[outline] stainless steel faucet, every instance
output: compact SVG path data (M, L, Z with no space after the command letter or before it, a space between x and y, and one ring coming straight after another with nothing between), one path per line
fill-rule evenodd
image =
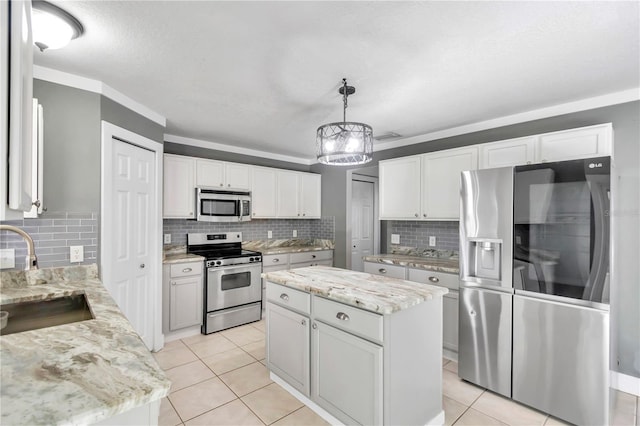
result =
M33 240L30 235L23 230L17 227L10 225L4 225L0 224L0 230L4 230L13 232L21 236L25 240L27 244L28 252L26 260L26 265L25 270L29 270L38 269L37 262L37 258L35 254L35 249Z

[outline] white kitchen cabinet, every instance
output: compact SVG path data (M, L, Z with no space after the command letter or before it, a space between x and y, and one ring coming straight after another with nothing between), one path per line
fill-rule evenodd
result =
M422 160L422 218L432 220L459 220L460 210L460 175L462 171L478 169L478 151L476 147L471 147L441 151L423 155Z
M319 321L314 321L312 333L312 400L346 424L378 425L382 424L383 408L383 347L345 332Z
M201 159L196 159L196 185L230 190L249 190L251 185L250 176L251 167L244 164L224 162L215 160Z
M167 333L189 327L202 325L203 316L203 260L165 264L163 268L163 331Z
M299 202L300 198L300 187L299 176L297 172L280 170L277 173L277 191L276 200L277 204L276 211L276 217L281 218L297 218L301 215Z
M531 164L535 162L535 149L537 137L528 137L483 144L480 147L479 169L514 166L518 165Z
M379 187L380 199L380 219L386 220L391 219L412 219L417 220L421 215L421 156L411 156L379 162L379 167L380 183Z
M364 261L364 272L372 274L381 275L401 279L406 279L406 267L397 265L392 265L381 263Z
M169 154L165 154L163 176L164 183L163 218L178 218L195 219L195 190L196 160L195 158Z
M289 254L289 269L293 269L303 267L316 266L320 265L325 266L333 266L333 250L323 250L319 251L312 251L293 253Z
M293 311L277 305L270 301L267 304L267 332L269 336L266 350L267 362L271 370L285 380L295 388L306 396L310 395L310 375L309 318Z
M261 167L253 167L251 177L252 207L252 218L276 218L276 190L277 186L276 169Z
M536 162L547 162L568 160L611 155L612 135L612 124L607 124L591 126L563 131L544 134L539 136L537 153L538 157Z
M450 292L443 296L443 349L458 353L458 337L459 292L452 290Z
M33 204L30 211L24 213L24 218L37 218L43 211L43 195L44 178L43 174L44 158L44 148L43 107L34 97L33 102L33 122L32 141L31 164L31 192L33 200Z
M312 219L319 219L321 216L321 175L309 173L299 173L300 193L300 211L303 218Z

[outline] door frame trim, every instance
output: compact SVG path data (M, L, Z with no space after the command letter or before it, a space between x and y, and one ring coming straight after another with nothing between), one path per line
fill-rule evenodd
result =
M103 285L109 290L112 273L109 263L104 261L104 254L110 252L113 245L112 235L109 231L113 218L107 215L105 206L112 205L113 201L111 196L113 171L112 162L114 151L114 146L111 142L113 138L150 151L155 155L155 180L156 204L150 208L157 213L148 218L151 223L149 237L150 258L153 262L149 269L151 273L150 280L157 285L151 286L152 297L155 302L152 306L152 346L149 350L158 351L164 346L164 337L162 329L162 246L160 238L163 229L162 212L163 198L162 185L164 148L162 144L103 120L101 120L101 180L99 256L100 274Z
M357 174L357 170L347 170L346 207L346 243L345 264L346 269L351 269L351 256L352 234L351 224L352 194L352 183L355 179L357 181L370 182L374 184L374 250L373 254L379 254L380 248L380 229L379 206L379 178L375 177Z

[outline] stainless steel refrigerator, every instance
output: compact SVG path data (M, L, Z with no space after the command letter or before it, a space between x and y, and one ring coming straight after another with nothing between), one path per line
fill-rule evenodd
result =
M574 424L606 424L608 420L609 332L609 253L610 157L604 157L485 170L462 172L460 242L459 377Z

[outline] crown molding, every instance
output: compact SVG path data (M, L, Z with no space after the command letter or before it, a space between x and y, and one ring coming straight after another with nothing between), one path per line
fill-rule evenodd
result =
M88 78L65 72L45 67L34 65L33 70L33 78L50 82L87 91L100 94L114 101L160 125L166 128L166 118L158 113L109 86L101 81Z
M190 138L168 134L164 134L164 141L168 142L197 147L233 153L276 160L305 165L311 165L316 163L315 160L279 154L272 153L264 151L245 148L209 141Z

